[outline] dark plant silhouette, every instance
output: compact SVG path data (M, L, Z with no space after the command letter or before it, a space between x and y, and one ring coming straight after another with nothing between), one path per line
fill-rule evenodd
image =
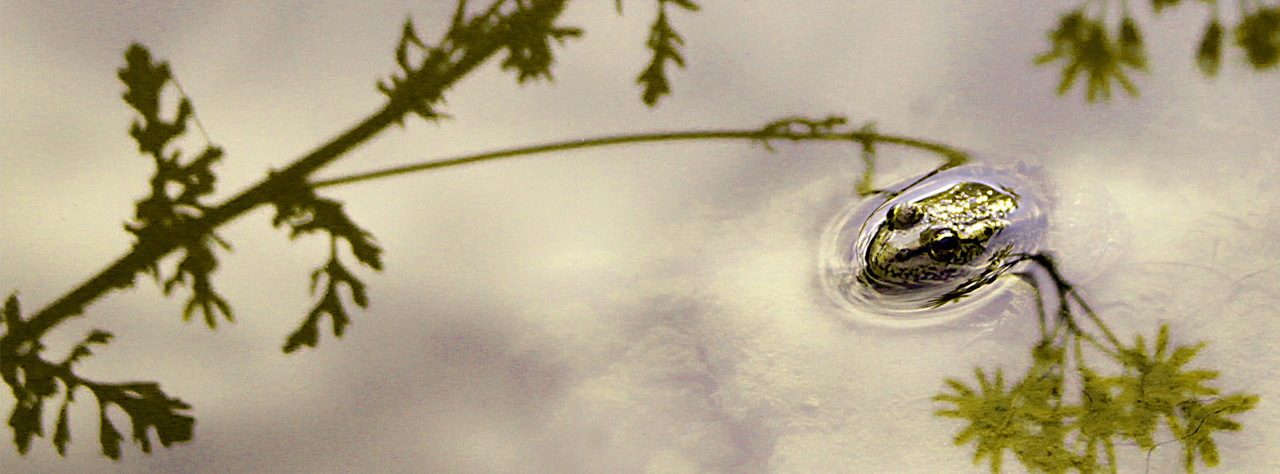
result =
M445 92L493 56L505 52L501 68L513 71L518 82L553 78L554 46L584 35L581 29L557 24L568 0L495 0L482 10L472 12L466 0L459 0L449 28L434 45L424 42L409 19L393 54L398 71L376 86L388 98L385 105L336 137L222 203L206 202L216 183L213 167L223 156L223 150L211 144L190 160L172 142L183 135L196 116L191 100L183 93L170 121L163 119L161 95L176 85L168 63L155 61L148 49L139 44L129 45L119 76L126 89L123 98L139 115L129 132L155 165L150 195L137 202L134 220L124 227L137 238L131 250L110 265L52 303L24 316L16 293L6 300L0 344L0 372L17 402L9 419L18 453L26 453L34 436L44 437L43 409L46 401L62 399L52 443L61 455L71 440L67 412L78 388L87 387L99 403L101 452L118 460L122 437L107 414L107 406L118 405L131 420L134 441L145 452L150 452L152 427L162 446L192 440L195 422L187 404L167 394L154 382L103 383L85 379L72 371L76 362L92 354L90 348L110 342L110 332L94 330L60 362L44 359L42 337L110 291L132 287L138 274L150 275L168 295L181 286L190 291L182 316L188 320L197 310L211 329L220 317L233 321L232 307L212 285L221 251L232 249L214 230L253 209L267 204L276 208L273 226L289 228L292 239L320 232L329 236L329 256L312 274L312 289L325 288L314 307L281 347L287 353L319 344L322 319L328 316L334 336L341 336L351 320L339 288L345 286L357 307L368 305L366 285L344 261L341 242L359 264L380 271L382 248L346 213L340 202L317 194L319 188L409 172L575 148L658 141L726 139L752 141L768 146L771 140L839 141L860 144L869 157L876 142L903 145L941 154L949 163L962 164L967 154L943 144L877 133L869 128L839 130L844 118L811 121L801 118L783 119L758 129L693 131L594 138L505 150L311 183L311 175L410 114L433 121L448 117L439 111ZM688 0L659 0L650 38L651 59L638 78L643 102L651 107L671 91L665 64L684 65L678 49L682 41L669 20L668 5L695 12L699 6ZM180 251L181 257L171 271L162 270L161 260Z
M1171 347L1168 325L1160 325L1150 351L1140 333L1132 345L1124 345L1070 284L1058 272L1050 254L1025 255L1021 257L1047 275L1057 310L1051 324L1046 316L1037 280L1029 273L1020 275L1036 288L1040 320L1040 340L1031 348L1031 363L1025 374L1006 388L1003 370L997 369L990 379L981 368L975 369L976 389L954 378L944 381L950 390L933 397L954 407L937 411L936 416L966 420L970 423L953 438L956 445L975 443L974 462L989 461L992 473L1001 473L1004 451L1009 449L1028 471L1043 473L1117 473L1116 445L1122 442L1149 451L1157 448L1157 430L1162 422L1172 440L1182 445L1186 472L1194 472L1197 456L1205 467L1217 466L1220 460L1212 434L1219 431L1239 431L1242 425L1226 416L1249 411L1260 401L1258 395L1243 393L1220 395L1220 390L1205 383L1219 375L1213 370L1188 370L1188 365L1205 343ZM1095 365L1098 357L1120 367L1119 373L1107 374ZM1082 329L1082 321L1093 325L1100 337ZM1072 397L1069 390L1072 380L1078 390Z
M877 132L872 122L852 127L844 116L783 118L752 129L715 129L598 137L499 150L317 181L311 176L411 114L432 122L450 117L441 110L445 92L497 55L519 82L551 80L556 47L584 35L583 29L558 24L568 0L494 0L478 10L459 0L450 23L434 44L423 40L409 19L394 50L395 72L375 86L387 102L342 133L221 203L208 202L217 180L213 168L225 153L208 141L201 152L187 156L173 144L195 121L195 107L183 92L174 111L161 110L162 94L178 89L168 63L156 61L145 46L130 44L118 75L125 88L123 100L139 114L129 132L155 166L149 195L137 202L134 218L124 228L137 238L127 253L47 306L25 314L15 293L4 302L0 343L0 373L16 400L9 419L18 453L26 454L34 437L43 437L45 404L60 403L51 442L64 456L70 439L68 410L79 388L88 388L99 405L99 440L103 455L119 460L122 436L106 413L110 404L121 408L131 423L133 440L145 454L150 452L152 431L163 447L193 439L195 424L189 405L163 391L157 382L98 382L76 375L75 364L112 340L110 332L94 329L61 360L45 359L44 336L109 292L132 287L139 275L149 275L168 295L183 286L189 293L181 314L188 320L198 311L211 329L220 318L233 322L232 305L217 292L213 283L220 257L232 247L214 231L259 206L275 207L274 227L288 227L290 238L327 233L329 253L312 274L312 292L323 288L314 306L281 346L286 354L318 345L326 316L336 338L351 324L341 286L358 308L369 305L368 288L347 261L380 271L382 248L344 209L342 203L318 193L323 188L420 171L589 147L690 140L743 140L771 149L777 142L824 141L858 145L866 168L862 179L852 186L859 196L876 192L872 182L878 144L898 145L937 154L944 169L968 162L968 153L943 143ZM1184 443L1189 471L1198 452L1204 465L1218 462L1211 433L1240 427L1224 416L1250 409L1258 397L1240 394L1206 400L1217 391L1201 384L1212 372L1182 370L1196 349L1177 348L1165 359L1168 335L1163 327L1149 356L1140 337L1133 347L1121 345L1054 269L1048 257L1029 257L1053 276L1063 312L1033 351L1032 371L1006 392L1001 370L989 381L984 371L977 371L980 393L955 380L947 381L955 393L937 397L958 407L938 414L972 421L956 442L978 441L977 459L989 458L996 472L1004 449L1012 449L1028 467L1049 472L1095 469L1097 447L1102 446L1114 471L1113 436L1126 437L1149 449L1159 419ZM1133 90L1122 69L1145 69L1141 37L1136 24L1126 18L1115 44L1099 21L1077 12L1067 15L1052 37L1054 50L1042 60L1069 59L1060 93L1070 88L1077 73L1089 73L1088 98L1107 97L1112 79ZM655 0L656 14L646 43L652 55L637 77L642 103L652 107L672 91L667 65L683 66L682 40L671 20L672 11L697 12L700 7L690 0ZM1256 8L1234 31L1237 44L1248 51L1255 68L1276 65L1276 9ZM1100 376L1083 364L1081 340L1125 365L1124 376ZM1063 403L1064 366L1074 359L1088 402L1075 406ZM1066 302L1069 297L1103 330L1109 345L1101 344L1078 328ZM1156 374L1173 374L1156 399L1147 380ZM1072 450L1062 444L1072 432L1087 442L1087 450ZM1219 25L1212 56L1215 70L1222 33ZM168 271L162 261L173 254L178 260ZM1156 0L1156 8L1178 3Z
M1108 26L1112 13L1107 2L1084 1L1078 8L1061 15L1057 27L1049 33L1050 50L1036 57L1033 62L1038 65L1062 61L1061 79L1056 93L1063 95L1075 86L1078 76L1085 76L1085 97L1088 102L1110 99L1113 81L1132 97L1139 92L1126 71L1149 72L1142 32L1130 12L1128 2L1119 2L1119 19L1117 31ZM1249 64L1257 71L1274 70L1280 62L1280 4L1266 5L1260 2L1238 2L1239 21L1232 29L1235 45L1243 51ZM1219 12L1219 3L1215 0L1204 2L1210 10L1204 32L1195 50L1195 64L1208 77L1217 76L1221 66L1225 30ZM1152 8L1157 15L1166 9L1179 6L1181 0L1151 0Z

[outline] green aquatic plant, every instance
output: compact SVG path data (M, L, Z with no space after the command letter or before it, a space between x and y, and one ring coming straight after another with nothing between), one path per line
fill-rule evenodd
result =
M1130 95L1137 95L1137 89L1127 75L1125 69L1131 69L1145 73L1147 67L1140 34L1132 18L1125 16L1118 39L1113 39L1102 21L1087 18L1082 10L1076 10L1062 16L1058 26L1049 36L1052 44L1051 50L1035 58L1034 63L1040 65L1061 60L1067 61L1063 67L1057 92L1060 96L1071 89L1079 75L1087 75L1086 100L1092 103L1099 98L1109 101L1112 80Z
M95 328L60 361L46 359L44 337L109 292L133 287L139 275L151 276L168 296L183 286L190 291L181 315L188 320L199 311L206 325L215 329L218 319L234 322L232 305L216 289L213 277L230 245L214 231L258 207L275 207L274 227L288 227L291 240L321 233L329 240L328 255L312 273L312 292L324 288L313 307L280 347L285 354L318 345L326 318L335 337L341 337L351 323L348 301L361 309L369 304L367 286L345 261L347 256L372 271L382 270L382 250L374 237L355 222L339 201L320 195L320 189L421 171L589 147L695 140L735 140L759 144L771 150L774 142L822 141L860 145L870 173L876 143L905 146L941 155L947 163L964 163L968 154L943 143L876 132L872 127L848 128L846 118L834 116L819 120L795 117L772 121L760 128L698 130L599 137L512 148L356 174L328 180L313 180L315 173L412 114L433 123L450 117L442 111L445 92L496 55L506 52L500 67L513 72L519 83L553 78L554 46L583 35L582 29L557 24L568 0L495 0L478 12L459 0L448 28L433 45L421 39L411 19L405 23L394 53L396 71L376 85L387 103L344 132L221 203L208 202L217 184L214 167L225 154L211 142L196 118L195 106L178 84L168 64L154 59L146 46L129 45L118 75L126 90L122 99L140 115L129 132L155 167L148 196L137 202L134 219L124 226L136 239L126 254L45 307L23 314L16 292L5 301L0 327L0 373L16 400L8 422L18 454L28 453L33 438L45 436L44 412L47 405L60 404L51 442L62 456L71 440L68 411L80 388L87 388L98 400L100 452L112 459L120 459L122 437L107 411L111 405L119 407L132 425L133 441L148 454L154 435L164 447L193 440L196 421L188 404L164 392L156 382L95 382L75 372L76 364L112 339L111 333ZM666 63L684 64L677 48L683 43L668 17L668 5L695 12L699 6L688 0L657 0L658 13L648 43L653 56L638 79L643 103L651 107L670 92ZM186 158L177 145L193 123L207 144L192 158ZM165 91L176 91L180 97L174 110L161 110ZM162 263L170 255L181 256L172 267Z
M1085 98L1087 102L1109 101L1113 83L1133 97L1139 90L1127 74L1131 72L1150 73L1141 27L1131 12L1127 1L1118 2L1119 22L1112 20L1111 2L1084 0L1078 7L1061 15L1057 27L1048 33L1050 49L1032 59L1036 66L1057 62L1063 63L1057 94L1064 95L1074 87L1079 76L1085 76ZM1271 70L1280 65L1280 4L1267 5L1261 2L1238 2L1239 21L1233 28L1234 44L1243 52L1248 63L1257 71ZM1224 28L1217 1L1200 1L1209 7L1208 19L1194 53L1196 67L1207 77L1216 77L1221 67L1224 36ZM1179 5L1181 0L1151 0L1152 11L1156 14Z
M1191 361L1206 343L1171 346L1169 325L1160 325L1150 350L1139 333L1131 346L1122 343L1069 283L1058 274L1049 254L1041 254L1025 257L1050 275L1060 308L1051 325L1040 307L1041 338L1031 349L1031 365L1022 377L1005 390L1003 370L998 369L990 380L982 368L975 369L976 389L957 379L945 379L947 389L933 398L954 407L936 411L935 416L965 420L969 423L953 438L956 445L974 444L974 464L989 461L992 473L1000 473L1005 450L1011 451L1028 471L1048 473L1117 473L1117 444L1133 444L1146 451L1157 448L1161 424L1172 439L1182 445L1185 471L1193 473L1198 462L1205 467L1218 466L1220 459L1213 435L1243 428L1238 421L1227 418L1254 408L1260 396L1240 392L1226 395L1207 383L1218 376L1218 371L1188 368ZM1081 329L1081 318L1094 325L1101 338ZM1120 370L1108 373L1096 365L1101 358Z
M61 360L46 358L44 337L107 294L134 286L139 275L152 277L167 296L184 287L189 292L181 315L189 321L198 311L210 329L221 319L234 323L232 305L215 288L214 277L220 261L232 247L214 231L260 207L275 207L274 227L288 227L290 239L320 234L328 236L328 254L312 274L312 292L324 288L313 307L280 347L286 353L318 345L326 316L336 338L351 324L347 301L360 308L369 305L368 289L348 260L374 271L382 269L382 247L345 210L341 202L321 195L319 189L427 170L589 147L689 140L742 140L772 148L776 142L838 142L860 146L866 171L854 188L860 196L875 192L871 179L878 145L898 145L934 153L946 160L943 169L967 162L968 154L947 144L878 132L872 123L853 128L843 116L782 118L759 128L698 130L599 137L504 149L315 181L316 173L411 115L433 122L451 118L443 111L445 93L500 54L500 68L513 73L518 83L552 79L556 47L584 35L583 29L558 23L569 0L494 0L478 10L459 0L445 32L433 43L422 39L411 20L406 21L394 52L395 71L376 84L387 102L343 132L221 202L212 202L216 181L214 167L225 156L200 127L191 99L182 91L169 67L139 43L128 47L119 77L126 89L123 100L140 115L129 132L155 167L147 197L137 202L134 218L124 226L136 239L123 255L46 306L24 314L16 293L5 301L0 328L0 374L16 400L8 421L18 453L27 454L35 437L45 437L44 409L59 404L51 442L63 456L71 439L69 408L83 387L96 396L101 453L119 460L123 438L107 410L114 405L130 420L133 442L149 454L153 437L164 447L193 440L196 422L190 405L164 392L156 382L99 382L75 373L76 364L113 340L110 332L94 328ZM950 380L957 409L944 415L976 420L963 439L979 441L978 460L988 458L997 471L1005 448L1013 450L1024 464L1052 472L1092 465L1096 446L1113 458L1115 435L1149 441L1160 419L1185 442L1189 467L1197 452L1206 466L1218 460L1212 433L1240 427L1226 416L1250 409L1257 397L1237 395L1210 400L1188 398L1136 412L1121 403L1148 403L1145 384L1135 390L1111 378L1088 375L1089 404L1074 408L1061 402L1066 342L1083 336L1067 318L1067 338L1035 346L1033 370L1006 391L1001 370L990 380L978 370L980 393ZM1056 54L1046 60L1070 59L1074 72L1090 73L1090 95L1109 94L1108 81L1125 76L1116 63L1138 69L1145 67L1141 36L1133 22L1124 23L1116 43L1080 18L1054 36ZM698 4L688 0L654 0L658 11L646 41L651 57L636 78L642 103L652 107L672 91L668 65L684 66L683 40L672 20L672 11L698 12ZM1249 50L1255 65L1275 64L1275 15L1262 9L1235 31L1236 43ZM175 144L194 123L207 143L201 152L186 156ZM1153 377L1169 364L1159 357L1133 366ZM1064 442L1074 433L1089 446L1087 454L1074 454ZM181 93L175 110L161 110L166 89ZM170 267L164 260L172 255L178 261Z

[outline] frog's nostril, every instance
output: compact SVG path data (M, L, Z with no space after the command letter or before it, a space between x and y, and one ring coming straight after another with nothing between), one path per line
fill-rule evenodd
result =
M888 200L870 199L850 208L824 238L829 250L824 250L824 284L844 300L896 321L917 320L904 312L926 312L952 302L972 303L981 299L966 297L991 283L1011 268L1003 255L1036 250L1046 224L1039 188L1015 169L975 166L936 171L914 181L906 180ZM993 238L1007 234L1007 238L992 243Z

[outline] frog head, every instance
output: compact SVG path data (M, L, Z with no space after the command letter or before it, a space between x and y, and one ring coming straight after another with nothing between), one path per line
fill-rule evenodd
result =
M961 182L942 192L910 201L899 202L891 206L869 242L864 258L865 267L858 279L884 293L901 293L928 287L948 285L960 287L966 282L982 281L986 275L996 273L1008 251L995 244L997 235L1010 224L1005 217L1018 207L1018 196L1010 191L975 182Z

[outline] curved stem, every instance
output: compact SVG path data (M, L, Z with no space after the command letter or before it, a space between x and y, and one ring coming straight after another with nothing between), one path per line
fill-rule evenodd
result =
M251 210L304 183L314 173L380 133L391 125L398 123L420 103L439 103L445 91L486 61L507 44L513 31L505 17L495 29L495 36L479 39L448 52L445 57L458 58L434 74L419 74L401 86L414 93L394 97L384 106L354 126L246 190L205 212L203 216L173 229L163 238L141 240L128 252L87 280L34 314L28 322L29 338L36 339L66 319L82 313L85 307L111 290L132 286L138 273L154 266L160 259L181 247L183 243L210 232ZM442 42L447 41L454 33L451 29ZM6 333L3 338L13 337L12 333Z
M1059 316L1054 332L1055 336L1059 327L1064 326L1071 334L1088 342L1100 351L1113 357L1117 356L1122 346L1114 334L1104 323L1067 280L1059 272L1054 261L1049 254L1040 253L1017 256L1018 260L1028 260L1040 267L1052 280L1057 295ZM1080 328L1072 315L1072 311L1070 306L1071 300L1075 302L1101 332L1112 346L1108 348L1091 335ZM1037 293L1037 305L1041 305L1043 300L1039 294L1040 288L1033 284L1033 288ZM1042 306L1039 310L1044 315Z
M1072 288L1070 295L1082 309L1090 319L1099 329L1113 346L1115 350L1120 350L1122 345L1118 339L1110 329L1105 325L1101 319L1092 309L1079 294L1079 293Z
M1051 337L1044 308L1043 298L1040 292L1036 289L1038 288L1034 276L1028 273L1020 273L1014 274L1019 278L1033 288L1033 293L1038 319L1040 336L1041 340L1049 341ZM1055 324L1054 329L1056 334L1057 325Z
M838 133L832 132L796 133L784 130L775 130L767 128L753 130L733 129L617 135L585 139L569 140L493 151L382 169L328 179L312 181L310 186L317 188L344 185L430 170L504 159L528 157L532 155L588 148L646 143L706 140L746 140L766 142L771 139L784 139L792 141L833 141L878 142L920 149L941 155L945 158L944 168L957 166L968 161L968 154L958 149L939 143L899 136L860 131Z

